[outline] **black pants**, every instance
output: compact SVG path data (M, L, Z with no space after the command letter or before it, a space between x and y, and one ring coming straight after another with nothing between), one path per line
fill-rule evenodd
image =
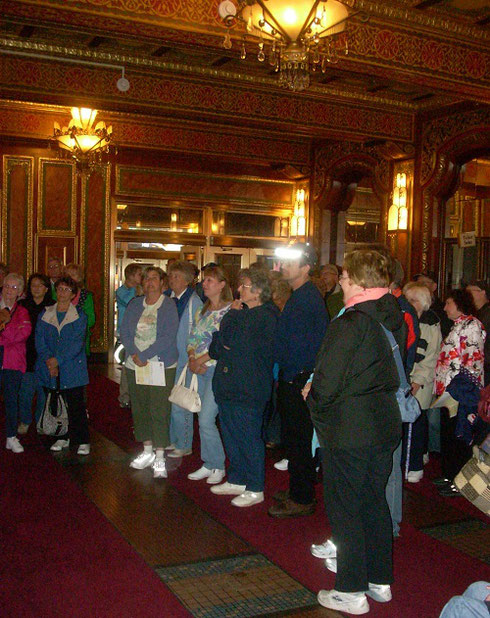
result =
M392 569L392 524L385 493L386 484L391 471L394 445L386 444L349 450L330 448L322 448L324 493L326 511L331 525L333 542L337 545L337 570L335 589L344 592L365 591L368 587L368 583L383 584L391 584L393 580Z
M457 421L457 417L450 418L447 408L441 408L441 466L442 476L452 481L463 466L472 456L472 447L468 445L463 441L455 437L455 432Z
M311 444L313 432L313 427L308 409L301 394L301 387L297 384L279 380L277 394L277 403L281 418L282 429L281 433L288 460L289 484L290 499L300 504L311 504L314 500L314 486L316 479L316 473L311 450Z
M67 410L69 422L68 435L64 436L59 437L65 439L69 438L71 445L89 444L90 440L86 410L84 400L84 386L63 390L62 392L67 404Z

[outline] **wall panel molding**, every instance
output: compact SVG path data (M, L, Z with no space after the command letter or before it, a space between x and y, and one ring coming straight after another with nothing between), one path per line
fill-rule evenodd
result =
M33 240L34 156L25 156L3 155L3 182L1 220L1 235L2 260L8 264L11 271L18 271L27 277L33 270Z

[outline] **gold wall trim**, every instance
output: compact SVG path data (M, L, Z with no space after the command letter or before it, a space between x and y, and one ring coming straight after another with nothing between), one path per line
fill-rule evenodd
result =
M65 237L73 237L76 235L77 221L77 210L76 206L77 196L77 181L75 164L70 162L57 159L47 158L39 158L38 191L38 206L37 233L44 236ZM44 228L43 225L45 209L44 196L45 170L45 165L53 165L63 167L71 166L71 197L69 206L70 210L70 229L60 229Z
M13 168L19 165L26 168L27 180L27 197L25 227L25 254L24 267L27 278L33 271L33 240L34 236L33 223L33 214L34 206L33 202L34 192L34 157L28 156L3 155L3 189L2 194L1 227L0 225L2 239L1 242L2 260L8 262L9 245L12 241L8 224L10 175Z

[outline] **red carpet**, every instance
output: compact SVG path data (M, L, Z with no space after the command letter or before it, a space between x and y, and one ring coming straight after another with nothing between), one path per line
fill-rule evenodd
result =
M120 535L46 451L43 447L30 447L21 455L15 455L4 449L0 450L1 477L0 482L0 545L1 549L0 568L0 615L4 617L37 617L48 618L74 616L90 616L99 618L123 616L190 616L153 571Z
M334 586L334 575L325 569L322 561L311 556L309 549L311 543L324 541L329 535L329 529L324 512L320 484L317 488L319 506L314 516L287 520L274 520L267 515L267 509L271 502L270 496L276 491L287 487L287 473L275 470L269 454L266 478L266 502L250 509L239 509L230 505L230 497L213 495L204 481L191 483L185 476L201 465L198 455L199 447L195 438L193 455L184 458L179 469L169 474L169 483L189 497L204 510L245 540L255 549L261 552L312 591ZM460 594L470 583L482 579L490 580L490 566L467 555L419 531L409 524L403 523L401 536L395 543L394 552L395 574L396 581L393 586L393 601L385 605L372 602L370 615L376 618L408 618L412 617L437 618L446 601L453 595ZM107 408L111 422L106 422L93 412L90 420L94 426L120 445L127 444L134 446L123 411L119 411L116 397L112 401L112 413L109 398L113 391L117 396L117 385L110 386L109 380L100 377L91 383L92 396L98 401L95 391L103 392L105 398L103 411ZM462 509L476 515L476 509L464 505ZM453 501L464 503L461 498ZM429 483L424 483L430 491Z

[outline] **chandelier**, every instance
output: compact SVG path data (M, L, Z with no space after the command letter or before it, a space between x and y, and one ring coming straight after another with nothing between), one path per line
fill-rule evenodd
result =
M87 108L79 108L75 107L71 109L72 117L67 127L60 128L58 123L54 122L54 133L51 139L56 142L60 149L59 152L60 156L72 159L76 162L78 172L82 175L90 175L94 170L102 168L107 163L102 156L109 153L112 144L112 126L107 127L103 121L99 121L94 127L97 111Z
M310 73L317 71L325 72L329 64L337 63L341 54L348 54L348 41L344 32L347 20L353 16L342 2L334 0L223 0L218 7L219 14L225 25L229 29L242 25L244 29L240 56L243 61L247 55L246 43L249 37L258 42L257 59L261 62L267 61L279 75L279 85L293 91L302 91L310 86ZM233 47L229 31L225 35L223 46L227 49Z

